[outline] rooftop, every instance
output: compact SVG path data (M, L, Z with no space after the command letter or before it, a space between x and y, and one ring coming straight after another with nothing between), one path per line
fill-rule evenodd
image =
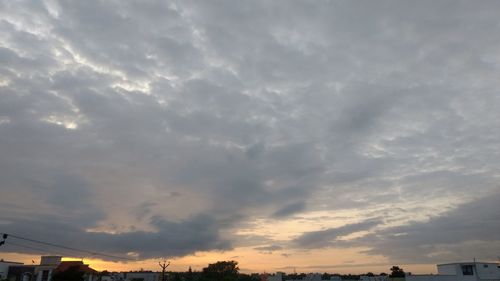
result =
M91 268L90 268L88 264L84 264L82 261L62 261L57 267L54 271L55 272L62 272L67 270L73 267L77 267L79 271L81 271L87 273L97 273L97 271Z
M6 263L17 264L21 265L24 263L20 262L9 261L1 259L0 258L0 263Z
M494 262L490 262L474 261L469 261L467 262L457 262L449 263L437 264L437 266L448 265L467 264L487 264L498 265L498 263Z

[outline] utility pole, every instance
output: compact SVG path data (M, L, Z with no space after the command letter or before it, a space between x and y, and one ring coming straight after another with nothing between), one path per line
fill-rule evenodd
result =
M168 262L164 260L163 263L159 262L159 265L162 269L162 277L161 281L166 281L165 275L166 271L166 268L170 265L170 261L168 261Z
M4 245L6 242L7 237L8 239L8 234L3 233L5 234L2 235L2 239L4 240L0 241L0 246Z

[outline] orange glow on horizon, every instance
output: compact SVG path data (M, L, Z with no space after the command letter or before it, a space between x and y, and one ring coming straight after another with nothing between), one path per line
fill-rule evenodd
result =
M187 271L190 266L195 271L200 271L210 263L225 260L234 260L239 262L240 271L244 273L265 272L273 272L280 271L290 273L294 271L307 273L312 272L349 274L360 274L370 272L377 274L383 272L387 273L392 265L400 265L405 271L417 274L436 273L436 268L434 264L393 264L380 257L367 256L358 253L359 249L322 249L309 252L294 252L285 257L280 253L260 253L251 248L238 248L231 251L221 252L199 252L193 255L177 258L167 259L172 262L168 271ZM144 270L159 271L158 261L162 259L152 259L130 262L117 262L83 258L84 263L99 271L133 271ZM1 258L5 260L22 262L26 264L32 264L32 259L37 265L41 257L31 255L12 253L2 253ZM81 258L65 257L62 260L82 260Z

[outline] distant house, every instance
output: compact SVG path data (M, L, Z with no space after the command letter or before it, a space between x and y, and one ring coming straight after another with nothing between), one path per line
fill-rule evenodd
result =
M84 281L96 281L98 277L98 272L90 267L88 264L84 264L83 261L63 261L59 263L59 264L54 270L53 272L54 274L68 270L71 268L76 268L79 272L83 272L84 274Z
M160 276L161 274L157 272L143 271L139 271L141 272L124 272L123 275L123 279L126 281L158 281L160 280Z
M438 273L437 275L406 275L406 281L500 281L500 269L498 263L478 262L461 262L459 263L455 263L441 264L437 265Z
M84 281L96 281L98 276L98 272L82 262L83 261L62 261L62 256L42 256L39 265L24 265L20 263L0 261L0 279L6 279L10 281L51 281L54 274L68 270L70 268L76 267L80 271L84 273Z
M41 261L39 265L23 265L21 262L15 265L9 266L7 277L8 281L50 281L52 274L53 270L58 266L61 261L62 257L60 256L42 256Z

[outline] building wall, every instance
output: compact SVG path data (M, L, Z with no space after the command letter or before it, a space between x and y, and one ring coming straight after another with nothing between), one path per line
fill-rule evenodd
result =
M444 265L437 265L438 274L441 275L458 275L458 268L457 264L446 264Z
M4 262L0 262L0 279L6 279L6 278L8 274L8 269L10 265Z
M161 277L160 278L161 274L160 273L152 272L128 272L124 274L124 279L127 281L131 281L135 280L139 281L159 281Z
M438 273L441 275L456 275L456 280L460 281L464 281L493 280L500 280L500 271L497 264L493 263L472 262L470 263L462 263L450 264L438 265ZM473 275L464 275L463 273L462 266L471 266L473 269Z
M437 266L439 275L454 275L455 280L458 281L477 281L477 273L475 268L473 266L473 275L463 275L463 271L462 266L470 266L474 264L466 263L459 263L455 264L451 264L439 265Z
M14 262L10 262L1 260L0 263L0 280L3 279L7 279L9 270L9 267L14 266L19 266L23 265L22 263Z
M478 276L481 280L500 280L500 270L498 269L498 265L494 263L476 263L476 268Z
M41 258L40 265L45 265L56 266L60 264L62 260L62 256L42 256Z
M35 272L35 266L17 265L19 266L11 266L9 269L8 276L8 280L13 281L22 281L26 279L29 279L34 280Z
M84 281L93 281L98 280L98 276L93 274L88 273L84 275Z
M39 266L35 266L36 281L50 281L52 277L54 269L58 266L55 265L37 265ZM44 276L44 272L48 272L46 274L47 279L44 279L45 275Z

